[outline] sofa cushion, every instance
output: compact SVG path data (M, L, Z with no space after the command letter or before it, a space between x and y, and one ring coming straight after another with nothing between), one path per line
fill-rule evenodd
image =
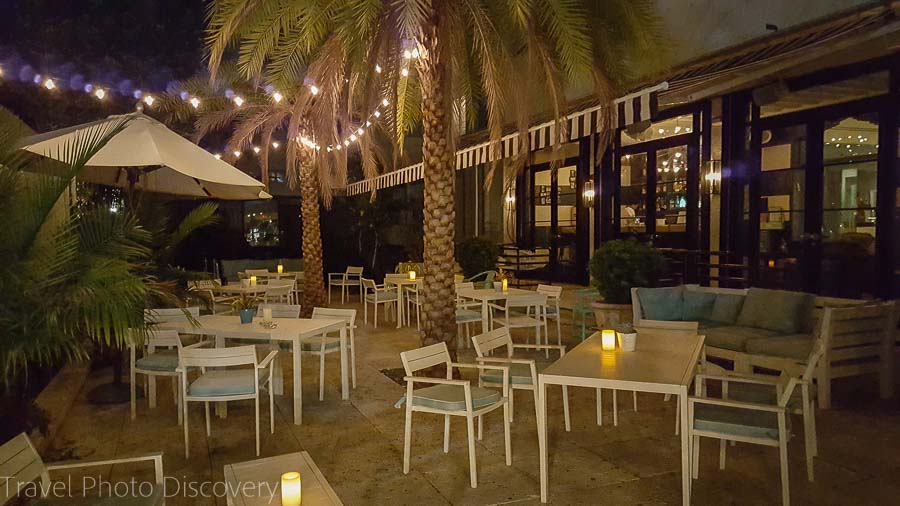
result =
M704 320L702 319L698 321L698 329L702 330L726 326L729 324L710 320Z
M706 431L721 434L767 439L778 440L778 422L776 413L717 405L696 403L695 410L694 428L699 431Z
M753 339L765 338L777 336L777 332L765 329L749 327L736 326L732 325L705 329L703 333L706 337L705 344L712 347L742 352L747 350L745 347L747 342Z
M715 293L690 290L685 290L683 294L683 312L682 319L685 321L693 321L710 320L717 297Z
M511 384L525 384L530 385L534 383L531 372L530 364L520 363L517 362L508 364L490 363L484 365L505 365L509 366L509 380ZM501 371L493 369L488 369L483 371L481 377L484 382L494 384L502 384L503 379ZM543 367L536 367L536 372L540 372Z
M735 324L743 306L745 296L734 294L717 294L711 315L709 319L712 321L730 325Z
M814 340L812 336L807 334L793 334L791 335L757 339L752 339L746 343L746 351L754 354L796 359L799 361L804 361L808 358L814 344Z
M776 331L782 334L791 334L804 331L810 326L815 301L815 297L811 294L800 292L751 288L744 301L743 306L737 320L737 325L766 329Z
M666 321L682 321L683 315L683 298L684 286L677 286L675 287L651 288L638 288L636 291L640 301L643 312L643 318L651 320Z
M424 388L413 391L413 405L423 407L451 411L462 411L467 410L463 386L453 385L437 385ZM473 386L471 388L472 408L476 409L496 403L501 399L501 394L497 390Z
M253 394L256 387L255 380L261 384L264 376L268 374L267 368L255 372L253 369L231 369L229 370L208 370L190 384L188 390L188 395L206 397L215 396L236 395Z
M155 351L136 360L135 364L137 369L165 372L174 372L179 364L179 356L177 350L166 350L165 349Z

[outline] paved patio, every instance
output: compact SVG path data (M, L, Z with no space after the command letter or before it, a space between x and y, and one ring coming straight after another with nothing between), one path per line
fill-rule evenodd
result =
M402 475L403 410L392 407L405 390L379 371L400 367L399 352L419 346L415 331L379 323L378 330L362 323L361 305L349 305L361 310L357 334L358 384L349 401L341 401L337 354L326 358L326 400L317 401L318 357L304 356L304 425L291 424L290 381L285 382L285 397L276 398L276 434L268 434L268 410L261 407L262 457L306 449L345 504L539 504L538 457L533 400L527 391L517 394L515 422L512 427L513 466L504 465L502 424L499 411L485 418L484 440L477 443L478 489L470 489L464 419L453 420L449 455L441 452L442 417L424 414L414 416L411 474ZM679 440L674 435L675 402L664 402L661 395L639 394L639 411L631 411L631 392L619 393L619 426L612 426L610 395L604 395L604 426L595 425L594 392L571 388L572 432L564 432L560 391L549 391L550 427L550 504L681 504ZM167 381L160 380L160 407L150 411L145 400L139 400L137 420L130 420L128 404L100 407L88 404L83 396L93 386L110 380L110 371L99 371L89 378L45 456L47 461L72 458L95 459L163 451L166 475L185 481L223 480L223 465L254 459L252 401L230 403L228 419L212 418L212 437L205 437L202 406L191 406L191 459L184 460L183 439ZM820 457L816 460L816 483L805 480L802 437L796 437L789 445L793 504L888 504L900 497L900 404L879 402L875 377L837 382L834 409L818 412ZM718 470L718 443L708 440L701 444L700 478L694 482L694 504L776 504L780 497L777 449L740 444L728 449L727 469ZM137 464L96 469L106 480L152 479L151 470ZM225 504L224 499L187 497L182 489L167 504ZM572 346L571 329L564 321L564 340ZM471 361L471 349L460 353L461 361ZM794 431L802 431L802 422L795 416Z

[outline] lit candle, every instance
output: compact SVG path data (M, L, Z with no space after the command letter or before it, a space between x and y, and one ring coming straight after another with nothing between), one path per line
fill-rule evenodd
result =
M257 277L255 276L250 276L250 285L253 286L257 286Z
M502 289L504 292L508 291L508 279L504 278L501 282L502 282Z
M409 279L411 280L415 280L416 278L416 273L414 270L410 270L409 273Z
M283 272L283 266L282 264L278 264L277 267L277 272L278 274L282 274Z
M289 472L281 475L281 486L282 506L301 506L301 478L299 472Z
M602 330L601 335L601 349L604 351L614 351L616 347L616 334L614 330Z

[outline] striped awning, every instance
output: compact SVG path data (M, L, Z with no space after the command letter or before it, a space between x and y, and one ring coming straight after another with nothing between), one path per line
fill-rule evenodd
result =
M668 82L664 82L655 86L635 92L615 100L613 109L616 116L615 123L618 128L624 128L633 124L645 121L650 121L652 117L656 114L658 107L658 93L668 89Z
M577 140L601 131L602 127L601 106L596 105L566 116L563 125L567 125L567 132L564 138L558 121L549 121L529 128L527 146L528 151L534 151ZM489 141L459 149L456 153L456 169L460 170L494 161L495 156L506 158L518 156L525 144L517 132L502 137L498 147ZM344 195L351 196L413 182L423 178L423 163L418 163L376 177L348 184Z

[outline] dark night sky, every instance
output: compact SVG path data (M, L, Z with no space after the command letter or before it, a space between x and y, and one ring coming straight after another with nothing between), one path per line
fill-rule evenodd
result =
M3 81L0 85L0 104L14 111L34 128L40 131L98 118L109 114L131 110L135 101L130 95L136 89L161 93L169 82L189 77L204 67L203 34L205 5L203 0L0 0L0 64L3 68ZM53 91L57 103L50 104L45 91L20 81L30 80L35 73L56 77L61 89ZM97 83L114 92L102 104L82 91L64 91L72 88L80 90L87 83Z

